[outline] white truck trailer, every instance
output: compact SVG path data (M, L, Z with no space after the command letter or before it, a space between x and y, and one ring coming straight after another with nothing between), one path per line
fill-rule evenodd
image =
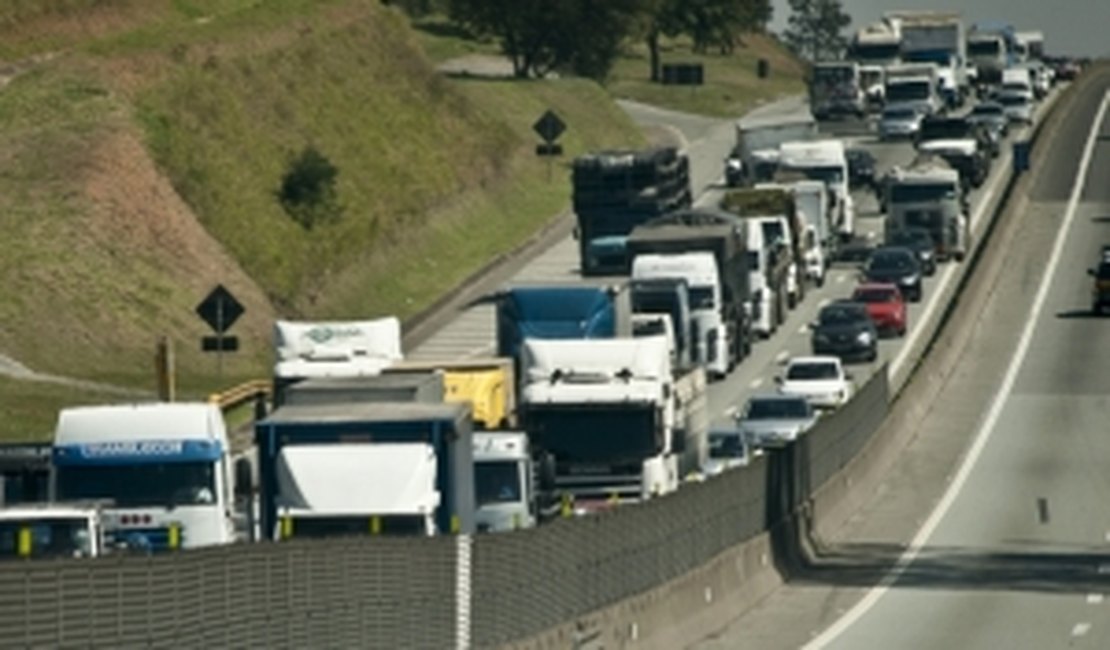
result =
M331 321L309 322L277 320L274 327L275 362L273 375L275 405L281 406L284 387L305 378L375 376L402 359L400 322L395 316L365 321Z
M107 547L153 552L230 543L235 539L229 446L223 417L217 405L206 403L155 403L65 408L60 412L53 445L54 482L53 501L105 501L102 519Z

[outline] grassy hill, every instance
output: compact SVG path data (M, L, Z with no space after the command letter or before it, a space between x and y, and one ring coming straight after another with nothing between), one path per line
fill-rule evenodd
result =
M0 256L0 351L39 371L139 388L152 387L154 342L163 335L173 341L181 393L194 398L246 378L266 376L270 361L270 328L274 317L349 318L416 314L494 255L516 245L568 205L567 160L588 149L643 144L643 135L611 101L611 93L640 98L632 71L637 53L620 65L609 89L580 79L529 81L445 77L434 70L434 62L456 52L490 52L489 44L465 43L453 35L413 29L405 17L373 0L12 0L0 4L0 86L0 146L0 222L9 242ZM306 231L283 212L276 194L291 157L308 145L318 150L337 168L342 220ZM92 390L0 379L0 438L40 435L62 405L119 399ZM242 344L217 377L215 358L199 351L199 337L209 333L192 309L217 282L226 285L248 309L234 329ZM531 123L550 107L570 125L562 140L567 153L553 179L535 155ZM776 94L782 88L765 86L752 97Z

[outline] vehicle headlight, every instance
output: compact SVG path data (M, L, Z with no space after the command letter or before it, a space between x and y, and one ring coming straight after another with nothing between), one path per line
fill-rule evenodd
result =
M857 340L860 344L865 345L870 345L872 341L872 334L868 331L862 331L857 336Z
M911 275L903 276L900 281L901 284L906 285L912 285L918 283L919 277L916 273Z

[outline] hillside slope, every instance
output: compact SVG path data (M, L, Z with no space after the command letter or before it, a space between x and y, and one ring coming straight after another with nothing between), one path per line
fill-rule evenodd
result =
M0 351L38 370L129 385L151 385L153 341L164 334L174 341L181 386L192 396L268 370L270 325L277 315L320 318L413 314L498 252L513 246L565 206L569 190L562 165L549 182L545 165L532 154L531 124L547 107L558 111L571 127L564 139L568 158L588 148L641 144L643 137L597 85L579 80L516 82L445 79L435 74L404 19L375 0L47 0L0 6L0 50L9 62L50 51L57 55L19 76L0 92L0 221L11 242L0 256ZM338 223L305 231L284 213L275 195L291 156L311 144L338 168L338 195L345 217ZM208 333L192 309L217 282L227 285L248 309L233 331L243 339L240 352L225 360L223 379L216 378L216 361L199 351L199 337Z

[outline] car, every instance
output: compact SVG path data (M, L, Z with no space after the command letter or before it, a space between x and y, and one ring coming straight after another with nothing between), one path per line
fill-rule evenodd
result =
M857 286L850 299L854 302L864 304L869 317L880 334L885 334L901 337L905 335L908 324L908 309L901 292L896 285L887 283L865 283Z
M892 104L884 109L879 119L878 130L880 140L913 139L919 131L923 115L919 109L911 105Z
M968 115L966 120L983 128L990 138L992 143L992 156L997 157L1001 149L1002 142L1007 136L1009 132L1009 119L1006 114L1004 107L996 102L984 102L975 106Z
M1102 314L1106 309L1110 309L1110 246L1103 246L1102 256L1097 266L1088 269L1088 274L1093 278L1091 311L1097 314Z
M747 466L750 462L753 454L749 440L740 428L731 429L713 429L708 434L708 457L704 464L702 473L706 476L715 476L729 469Z
M809 356L793 358L787 361L783 375L776 378L779 393L785 395L800 396L806 398L813 407L819 409L835 409L846 403L854 393L852 376L845 372L841 360L835 356Z
M884 246L875 249L871 254L863 269L862 278L866 282L889 283L896 284L909 302L919 302L923 297L922 268L914 251L903 246Z
M1033 120L1033 112L1034 108L1032 100L1026 93L1007 91L996 94L995 101L1003 107L1004 111L1011 123L1015 123L1031 124Z
M927 229L920 227L908 227L890 232L885 243L890 246L899 246L911 249L917 254L923 273L927 276L934 276L937 266L935 243L931 235Z
M772 395L753 395L736 416L737 427L745 441L758 448L780 446L793 441L811 428L817 421L818 415L813 406L804 396L794 395ZM713 446L711 441L710 450L711 458Z
M816 355L835 355L845 360L860 359L870 362L876 360L878 353L878 332L865 304L857 302L840 300L830 303L820 310L817 320L810 325L812 353Z
M849 183L852 188L862 187L873 188L876 182L876 159L868 150L857 148L850 148L845 151L849 169Z

